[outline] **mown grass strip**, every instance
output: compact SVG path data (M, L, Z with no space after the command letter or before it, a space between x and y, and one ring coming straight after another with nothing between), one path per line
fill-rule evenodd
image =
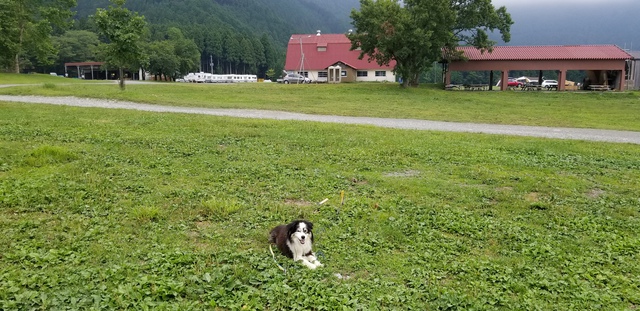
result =
M150 84L130 84L124 92L120 91L115 84L75 84L71 85L57 84L53 86L0 88L0 94L20 95L72 96L123 100L153 104L196 107L266 109L328 115L360 116L422 119L429 120L524 125L610 129L640 131L640 98L637 92L520 92L515 91L499 92L460 92L439 90L436 85L428 85L415 89L402 89L395 83L347 83L336 85L321 84L301 85L284 85L272 83L235 84L231 85L170 83L154 83Z

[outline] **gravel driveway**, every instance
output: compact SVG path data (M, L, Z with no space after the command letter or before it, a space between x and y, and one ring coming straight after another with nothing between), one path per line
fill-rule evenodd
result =
M155 112L198 114L233 117L284 120L295 120L362 125L369 125L381 127L405 129L478 133L538 137L579 140L640 144L640 132L608 130L546 127L532 126L502 125L467 123L434 121L411 119L402 119L316 115L266 110L194 108L143 104L130 102L70 97L15 96L0 95L0 101L6 101L27 103L61 105L81 107L89 107L126 109Z

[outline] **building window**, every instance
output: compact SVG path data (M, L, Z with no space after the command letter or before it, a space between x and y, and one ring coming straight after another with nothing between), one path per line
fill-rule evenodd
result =
M357 77L367 77L368 75L368 71L357 71Z
M303 76L308 78L308 71L303 71L305 72L298 72L298 74L303 75Z
M341 71L341 76L343 77L347 77L347 71Z
M326 71L322 71L318 72L318 77L321 78L327 78L328 76L328 72Z
M386 71L376 71L375 74L376 77L386 77Z
M317 49L318 52L325 52L327 49L327 47L325 46L318 46Z

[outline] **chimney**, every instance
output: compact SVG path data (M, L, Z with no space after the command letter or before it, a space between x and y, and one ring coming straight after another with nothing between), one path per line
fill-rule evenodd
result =
M316 36L321 36L321 30L317 30L317 32Z

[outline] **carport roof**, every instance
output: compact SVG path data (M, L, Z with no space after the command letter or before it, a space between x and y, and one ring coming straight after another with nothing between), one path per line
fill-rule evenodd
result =
M469 60L512 61L545 60L624 60L633 58L632 56L617 46L613 45L572 45L568 46L495 46L492 52L482 51L474 47L458 47Z

